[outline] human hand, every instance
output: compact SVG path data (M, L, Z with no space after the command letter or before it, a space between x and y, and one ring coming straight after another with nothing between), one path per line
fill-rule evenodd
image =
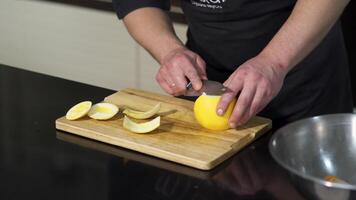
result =
M252 117L262 110L279 92L282 86L287 70L274 62L267 56L261 54L249 60L237 68L231 76L224 82L224 86L229 89L223 94L217 107L217 114L222 115L233 98L239 93L238 99L232 114L230 117L229 122L231 128L235 128L247 122Z
M202 80L207 80L206 69L206 65L204 61L200 56L193 52L185 48L180 48L174 50L166 55L161 62L161 66L156 76L157 81L163 90L170 94L175 96L184 94L186 90L186 86L189 80L192 82L192 85L195 90L199 90L202 86Z

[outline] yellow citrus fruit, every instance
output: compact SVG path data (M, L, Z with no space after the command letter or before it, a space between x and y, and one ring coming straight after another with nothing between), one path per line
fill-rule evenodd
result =
M108 103L97 103L91 108L88 114L88 116L94 119L101 120L107 120L111 118L117 114L119 110L119 109L116 105Z
M233 100L229 105L224 115L222 116L217 115L216 110L219 101L221 97L221 96L206 95L204 94L200 96L199 96L195 102L194 107L194 111L195 117L199 124L205 128L212 130L224 130L229 129L229 124L228 122L233 110L236 103L236 99Z
M92 102L90 101L85 101L80 103L79 103L74 106L68 110L68 112L66 114L66 119L71 120L75 120L80 118L86 115L89 111L92 105Z

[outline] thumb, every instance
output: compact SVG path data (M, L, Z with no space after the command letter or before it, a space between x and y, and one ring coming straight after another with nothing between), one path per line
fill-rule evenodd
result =
M233 99L235 98L236 94L234 91L230 90L226 92L225 92L221 97L218 104L216 109L216 113L221 116L225 113L227 108Z

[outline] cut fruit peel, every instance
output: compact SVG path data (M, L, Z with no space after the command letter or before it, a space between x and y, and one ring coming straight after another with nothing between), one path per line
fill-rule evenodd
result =
M123 122L123 127L128 130L137 133L147 133L152 131L156 129L160 126L160 116L157 117L150 121L142 123L137 123L131 120L130 119L129 117L125 116Z
M84 101L77 104L70 108L66 114L66 119L69 120L75 120L84 117L90 111L92 104L92 102L90 101Z
M119 109L116 105L109 103L98 103L94 105L93 105L88 114L89 117L98 120L106 120L110 119L118 113Z
M159 112L161 105L161 103L156 104L154 107L147 111L143 112L144 111L139 111L130 109L126 109L122 112L126 115L133 118L138 119L146 119L150 118Z

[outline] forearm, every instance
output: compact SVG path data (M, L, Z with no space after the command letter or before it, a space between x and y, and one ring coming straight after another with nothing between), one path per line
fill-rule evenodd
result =
M184 45L178 38L175 33L173 28L172 23L169 18L165 12L159 9L155 8L142 8L134 11L129 14L124 18L124 22L129 32L134 39L142 46L160 63L161 63L164 57L170 52L176 49L184 47Z
M287 72L303 59L317 46L330 30L337 20L346 6L349 0L298 0L292 13L285 23L261 53L263 55L272 59L274 63L283 69Z

